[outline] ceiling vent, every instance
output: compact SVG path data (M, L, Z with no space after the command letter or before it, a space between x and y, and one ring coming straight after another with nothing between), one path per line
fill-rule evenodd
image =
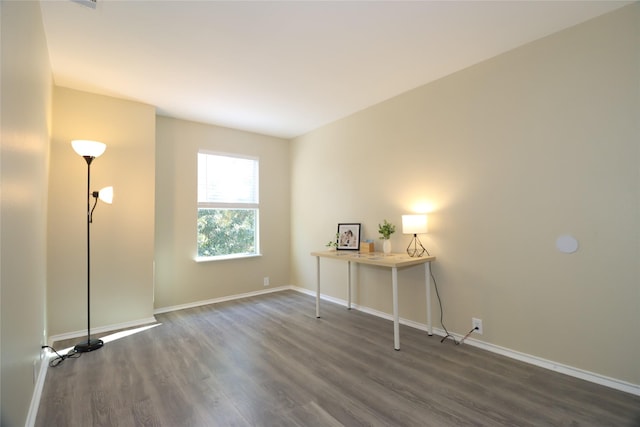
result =
M96 9L97 1L98 0L70 0L74 2L93 9Z

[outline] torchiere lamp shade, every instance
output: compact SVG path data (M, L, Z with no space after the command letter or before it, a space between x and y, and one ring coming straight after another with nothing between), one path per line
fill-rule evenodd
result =
M87 140L73 140L71 144L73 148L76 153L83 157L91 157L96 158L103 154L106 148L106 144L97 141Z

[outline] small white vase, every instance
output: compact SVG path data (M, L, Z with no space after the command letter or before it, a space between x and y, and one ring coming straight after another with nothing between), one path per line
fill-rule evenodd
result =
M384 239L383 242L383 251L385 255L389 255L391 252L391 243L389 239Z

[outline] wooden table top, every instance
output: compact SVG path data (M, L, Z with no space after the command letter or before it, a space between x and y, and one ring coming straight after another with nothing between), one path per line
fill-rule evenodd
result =
M332 250L334 251L325 251L311 252L312 256L336 259L353 262L392 268L393 267L400 268L435 261L436 257L434 256L411 257L405 253L393 253L386 255L381 252L362 253L355 251Z

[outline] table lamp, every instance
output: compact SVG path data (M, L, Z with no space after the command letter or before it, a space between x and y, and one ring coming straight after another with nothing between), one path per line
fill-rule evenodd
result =
M408 255L412 257L421 257L425 252L429 255L428 251L424 247L417 236L419 234L423 234L427 232L427 214L412 214L410 215L402 215L402 220L403 234L412 234L413 237L407 248Z

